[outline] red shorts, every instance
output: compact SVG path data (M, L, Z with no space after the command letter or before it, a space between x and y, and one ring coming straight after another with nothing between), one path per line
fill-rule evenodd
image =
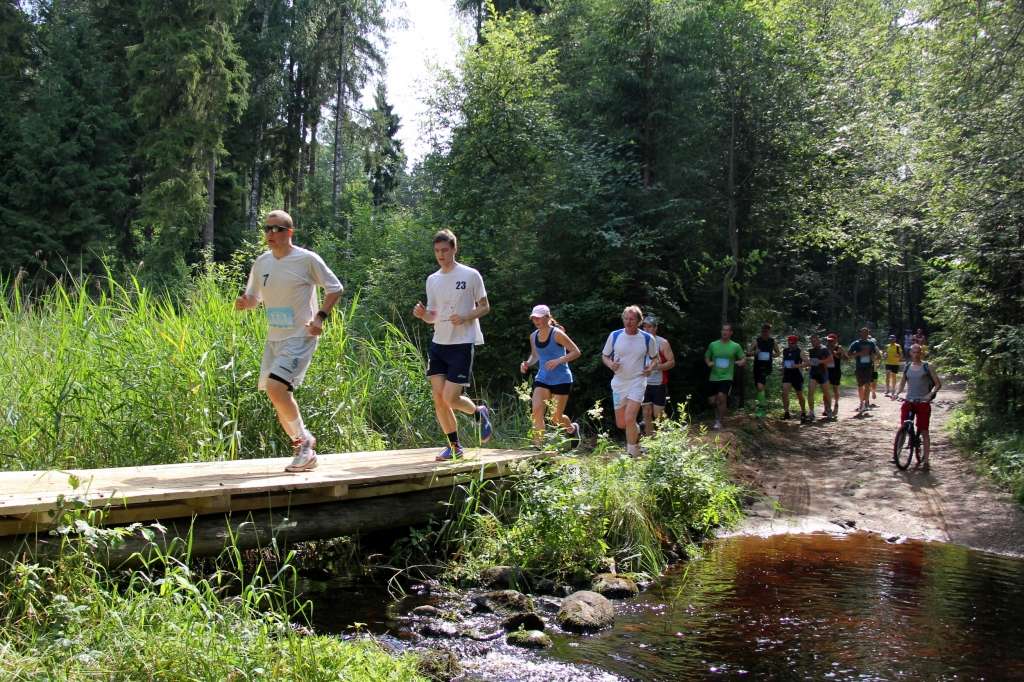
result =
M905 402L901 404L900 419L901 422L906 421L910 413L912 404L916 414L916 428L919 433L927 432L929 427L931 408L931 404L927 402L919 402L915 403Z

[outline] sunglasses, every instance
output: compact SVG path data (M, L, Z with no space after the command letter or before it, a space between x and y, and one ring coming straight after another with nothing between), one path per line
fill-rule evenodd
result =
M286 231L290 229L289 227L281 225L264 225L264 232L278 233Z

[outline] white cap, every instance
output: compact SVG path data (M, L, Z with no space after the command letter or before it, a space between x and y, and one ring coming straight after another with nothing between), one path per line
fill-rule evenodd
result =
M550 316L551 312L548 306L543 304L539 304L534 306L530 315L531 318L536 317L541 317Z

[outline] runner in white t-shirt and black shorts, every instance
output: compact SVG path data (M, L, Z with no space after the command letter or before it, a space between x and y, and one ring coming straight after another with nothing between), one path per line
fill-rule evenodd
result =
M270 211L265 220L264 231L269 250L257 258L250 272L245 293L235 300L235 309L240 310L255 308L261 303L265 306L269 328L258 383L259 389L265 391L275 408L279 421L292 440L294 458L285 471L298 472L311 470L317 467L316 438L306 429L292 391L302 383L329 313L342 294L342 284L318 254L292 244L293 224L291 216L282 210ZM316 287L324 288L325 294L322 304L317 307Z
M652 371L647 378L647 385L642 405L642 412L645 435L653 435L655 424L664 417L667 402L668 372L676 363L672 347L666 338L658 336L658 320L656 316L648 314L643 320L642 329L654 337L658 347L658 368Z
M412 312L415 317L435 327L429 348L427 374L430 381L437 420L449 443L437 457L438 462L459 458L464 453L459 440L455 411L473 415L480 424L480 442L487 442L493 436L489 409L483 404L478 406L462 393L471 382L474 347L484 342L478 319L491 311L480 272L456 261L457 238L449 229L436 232L433 241L434 253L440 269L428 277L426 283L427 303L417 302Z

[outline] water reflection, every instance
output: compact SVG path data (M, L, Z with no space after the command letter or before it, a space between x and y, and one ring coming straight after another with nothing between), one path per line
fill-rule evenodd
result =
M731 538L716 543L703 559L679 567L638 599L622 604L614 630L589 639L558 635L552 655L566 662L585 662L628 677L649 680L762 677L777 679L1024 679L1024 562L989 555L950 545L913 542L891 545L867 533L842 536L818 535Z

